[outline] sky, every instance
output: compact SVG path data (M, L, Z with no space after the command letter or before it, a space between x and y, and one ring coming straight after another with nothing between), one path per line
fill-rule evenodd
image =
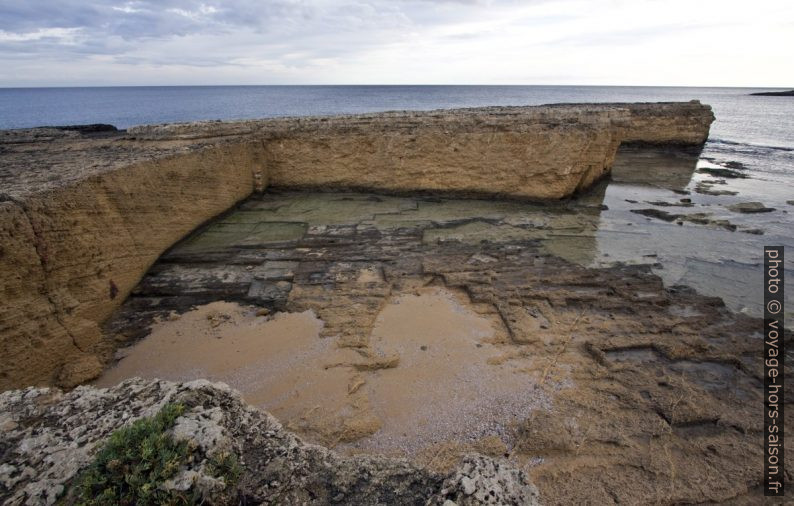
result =
M794 67L790 53L794 43L794 3L790 0L758 0L750 2L723 0L311 0L0 0L0 87L27 86L276 84L534 84L794 87Z

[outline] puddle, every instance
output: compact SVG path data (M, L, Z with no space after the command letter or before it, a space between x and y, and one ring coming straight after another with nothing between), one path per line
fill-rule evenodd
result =
M295 241L303 237L307 229L307 224L298 222L271 222L267 223L249 222L242 220L255 219L249 215L241 216L237 212L224 221L212 224L199 234L180 244L181 250L187 253L192 252L199 253L209 251L226 249L232 247L248 247Z
M168 255L189 262L204 262L208 254L240 264L260 258L266 248L284 248L280 255L270 252L268 258L295 257L295 248L311 247L318 259L325 253L319 248L346 239L371 247L386 237L395 244L418 237L424 247L453 242L471 245L523 243L585 267L609 267L617 263L650 265L669 287L683 283L705 294L723 298L730 309L759 317L762 311L759 278L764 244L778 244L794 247L789 210L794 210L791 205L758 195L756 186L761 183L754 178L721 180L697 169L716 165L695 155L666 150L620 148L611 177L571 200L544 204L476 199L437 198L420 196L402 197L357 193L334 193L270 192L248 199L239 209L223 217L176 246ZM731 211L731 206L756 199L777 210L767 213L739 213ZM697 193L697 186L710 183L737 195L714 195ZM786 270L791 270L794 260L787 259ZM655 216L670 217L669 223ZM238 259L229 258L236 251Z
M224 382L241 392L246 401L269 411L288 427L314 442L383 454L414 455L430 446L452 442L466 444L491 436L509 444L511 427L527 417L532 410L548 401L534 386L531 357L496 362L488 360L504 351L492 342L496 334L494 321L468 308L465 297L440 288L422 288L390 298L380 313L373 327L368 347L340 348L336 337L320 338L323 323L310 310L302 313L278 313L271 318L256 315L256 309L227 302L214 302L155 324L147 337L122 352L123 358L95 383L105 388L133 376L183 381L201 378ZM361 274L365 281L379 278L377 272L365 270Z
M186 381L202 378L226 383L241 392L247 403L265 408L282 420L290 421L315 408L321 400L326 414L338 411L346 404L348 376L344 371L324 368L325 362L332 358L332 342L318 338L323 323L310 311L299 313L280 313L269 319L256 315L254 309L227 302L213 302L176 317L155 324L148 336L131 347L121 350L124 357L95 382L97 386L108 387L130 377L158 378L175 381Z
M353 446L383 453L403 453L411 455L426 447L448 442L471 443L491 435L509 443L511 425L524 419L544 400L535 388L533 377L521 369L530 366L531 358L492 366L488 361L500 351L490 342L495 334L493 323L465 306L456 295L444 289L428 288L415 294L401 295L392 299L380 313L372 332L371 345L378 353L399 356L399 366L373 372L366 380L373 411L383 421L380 431Z
M659 378L667 376L686 383L697 386L711 392L731 391L733 395L745 398L747 392L759 386L757 379L748 377L740 373L734 365L711 361L675 360L666 359L652 348L637 348L608 350L604 353L611 363L622 366L627 365L634 365L647 370L656 370Z
M544 238L548 235L545 231L537 229L529 229L521 228L510 225L494 225L478 220L464 224L447 228L434 228L425 230L423 241L429 243L448 241L455 241L472 244L483 242L508 242L518 240L528 240Z
M671 305L668 309L672 315L677 316L684 318L689 318L702 316L703 314L695 308L689 306Z
M684 360L673 363L669 369L675 373L684 374L693 382L707 389L726 389L736 382L737 374L735 368L730 365L711 362L695 362L687 360Z
M626 362L651 363L659 361L659 356L652 348L636 348L630 349L609 350L605 352L605 356L612 361L617 363Z

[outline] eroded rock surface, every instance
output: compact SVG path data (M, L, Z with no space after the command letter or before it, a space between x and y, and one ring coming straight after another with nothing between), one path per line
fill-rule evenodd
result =
M300 118L137 127L123 132L43 128L0 132L0 298L0 352L5 359L0 366L0 389L39 383L73 386L99 373L93 357L104 352L99 327L119 305L159 255L195 227L234 205L252 192L275 186L355 187L395 191L434 190L536 198L560 198L588 186L608 172L619 144L623 141L699 145L705 141L713 115L709 107L695 102L659 104L597 104L393 113L325 118ZM286 224L283 234L296 233Z
M342 457L322 447L306 444L283 428L274 418L245 404L236 393L224 385L200 381L181 384L162 381L131 380L113 389L79 387L68 394L51 388L31 388L0 394L0 500L7 504L53 504L66 493L74 477L91 462L93 455L113 431L141 417L154 415L168 402L179 402L187 408L172 430L173 437L188 440L193 451L194 460L163 486L181 489L198 489L204 501L216 504L429 504L440 505L450 500L458 504L481 504L481 497L500 504L529 505L538 504L537 492L523 472L505 463L474 454L447 476L420 469L404 460L361 456L352 458ZM237 486L230 486L206 474L207 459L221 452L235 454L244 470Z
M383 345L384 335L377 330L394 301L411 301L429 289L460 293L460 305L492 323L493 333L480 344L487 367L515 369L515 385L543 402L524 402L528 410L469 440L453 432L413 455L415 460L437 470L450 470L470 450L498 457L527 472L546 504L679 503L728 500L753 502L759 495L762 425L757 408L762 405L761 320L728 311L720 299L705 297L685 287L666 288L647 266L588 268L564 260L559 254L581 255L587 250L599 206L576 214L563 207L534 215L516 203L414 199L354 194L273 194L255 199L171 249L142 281L107 329L122 344L144 336L152 320L221 298L274 311L312 312L325 323L320 332L331 351L350 355L336 365L361 378L361 385L342 382L342 397L350 395L351 406L367 395L376 403L377 384L401 369L400 357L410 353ZM377 424L349 428L344 419L325 415L290 426L301 434L346 452L389 453L393 448L370 444L380 428ZM484 419L462 412L442 420L468 429ZM414 335L404 340L413 354L425 353ZM436 386L431 374L426 388Z

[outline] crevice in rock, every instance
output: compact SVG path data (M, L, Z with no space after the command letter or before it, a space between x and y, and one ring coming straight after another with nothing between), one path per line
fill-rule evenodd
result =
M63 310L53 297L51 293L51 287L52 283L47 266L47 256L44 250L45 246L44 239L36 226L30 216L30 211L22 201L9 196L8 200L19 209L26 220L34 236L34 250L36 251L38 263L40 265L44 283L43 295L52 309L52 314L56 321L59 325L69 337L75 349L81 352L86 352L79 345L76 337L63 319Z

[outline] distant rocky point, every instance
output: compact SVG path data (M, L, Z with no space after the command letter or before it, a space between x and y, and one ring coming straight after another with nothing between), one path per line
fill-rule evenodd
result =
M106 124L82 124L78 125L67 125L63 126L41 127L44 128L53 128L58 130L71 131L77 131L83 133L105 132L110 131L117 131L117 129L114 125Z
M758 96L794 96L794 90L789 90L785 91L776 91L760 92L752 93L749 95Z
M55 126L39 127L45 129L52 129L64 132L77 132L77 133L87 137L100 137L124 133L113 125L99 123L97 124L89 124L73 125Z

